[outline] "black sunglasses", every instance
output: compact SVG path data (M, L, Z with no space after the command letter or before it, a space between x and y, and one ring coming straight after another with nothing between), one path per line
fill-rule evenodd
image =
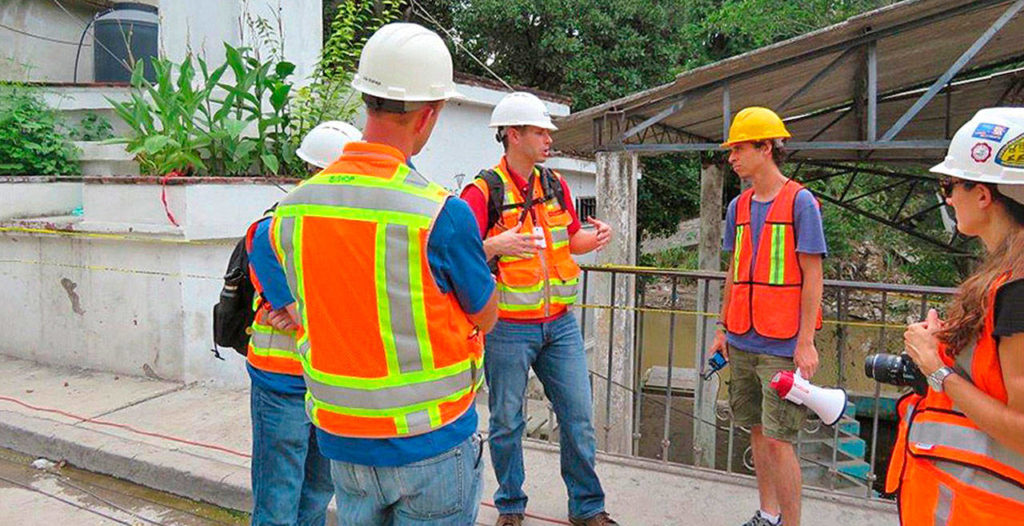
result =
M938 182L942 193L945 198L951 198L952 196L954 187L958 185L963 185L965 189L970 189L976 185L975 182L958 179L951 177L941 177Z

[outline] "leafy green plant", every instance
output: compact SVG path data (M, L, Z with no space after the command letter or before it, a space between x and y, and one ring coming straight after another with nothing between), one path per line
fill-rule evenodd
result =
M63 122L58 112L46 106L37 89L14 83L0 83L0 175L80 175L80 167L77 162L78 152L70 142Z
M328 77L334 77L354 70L358 62L359 55L366 41L378 28L398 18L402 14L403 4L401 0L352 0L336 3L329 25L329 34L325 39L319 68Z
M71 138L78 141L106 141L114 136L112 126L108 120L101 116L93 112L87 112L76 127L71 128L70 133Z

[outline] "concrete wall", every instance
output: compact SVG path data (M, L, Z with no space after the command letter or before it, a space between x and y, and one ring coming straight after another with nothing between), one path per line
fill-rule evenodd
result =
M181 227L171 225L160 201L160 184L115 184L93 181L78 185L86 216L0 222L7 231L0 233L0 290L5 290L5 301L0 303L1 319L14 320L0 339L0 353L46 363L78 366L130 375L157 377L180 382L205 381L240 387L248 382L241 358L231 349L221 349L221 361L212 354L212 306L218 296L229 254L248 223L283 194L278 188L240 180L232 183L168 186L168 205ZM0 216L11 216L6 197L34 192L39 209L51 208L71 199L74 183L51 183L53 204L46 204L35 183L19 183L0 180ZM57 229L66 232L54 236L17 230L23 228Z
M79 39L86 24L99 9L75 1L63 2L69 13L64 12L51 0L2 0L0 6L0 80L56 82L72 82L75 57ZM78 69L80 82L91 82L93 78L93 47L91 34L86 36L82 47Z
M160 11L160 47L162 55L179 63L189 52L208 58L211 63L218 64L223 60L223 42L238 46L258 47L260 42L246 21L251 18L264 18L281 33L285 58L297 64L296 79L305 79L311 74L319 57L322 45L322 0L140 0L144 3L157 6ZM71 14L67 13L50 0L3 0L0 4L0 24L15 29L0 28L0 79L42 82L72 82L76 45L85 25L100 10L92 4L71 0L61 2ZM84 83L93 81L92 34L91 28L83 44L78 71L78 81ZM24 63L28 68L16 66Z

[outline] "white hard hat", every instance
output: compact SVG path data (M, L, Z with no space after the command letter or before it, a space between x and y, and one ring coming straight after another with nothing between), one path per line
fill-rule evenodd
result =
M361 140L362 133L354 126L348 123L339 121L326 121L315 126L303 139L299 148L295 153L306 162L322 169L330 165L342 155L344 147L347 143Z
M502 98L495 107L492 113L489 126L494 127L523 126L534 126L550 130L557 130L556 126L552 123L550 115L544 103L533 94L525 92L513 92Z
M361 52L357 72L350 85L361 93L388 100L408 102L423 102L443 100L459 97L453 78L453 65L449 50L437 34L419 25L411 23L391 23L381 27L368 39Z
M1024 108L1017 107L984 108L958 130L952 139L946 156L943 162L931 168L932 172L967 180L998 185L999 192L1019 202L1024 203Z

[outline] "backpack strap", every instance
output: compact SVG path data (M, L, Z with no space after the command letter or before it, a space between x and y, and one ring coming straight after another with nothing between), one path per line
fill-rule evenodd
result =
M554 171L547 167L541 166L540 168L542 187L546 196L552 196L557 199L560 206L563 210L568 210L564 189L559 176Z
M486 184L487 188L488 213L487 226L484 231L488 232L501 220L502 212L504 208L504 201L505 195L504 182L498 173L493 168L479 171L477 178L482 180Z

